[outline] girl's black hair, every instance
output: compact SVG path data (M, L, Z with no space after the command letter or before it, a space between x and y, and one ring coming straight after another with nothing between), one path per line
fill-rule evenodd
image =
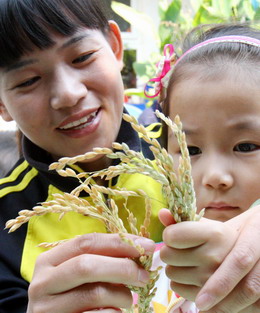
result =
M107 8L106 0L15 0L0 0L0 67L6 67L17 61L24 53L29 52L36 47L43 49L53 46L53 41L51 38L51 33L61 34L59 35L69 36L76 32L81 26L93 29L99 29L105 34L108 29L108 19L106 15L105 8Z
M206 40L218 37L225 36L245 36L253 38L260 40L260 28L255 27L247 23L230 23L228 24L211 24L201 25L196 27L187 34L183 41L182 48L182 52L185 52L197 44ZM226 51L227 47L231 47L237 43L232 44L228 43L224 43L224 47L225 47L224 51ZM221 43L221 47L223 47L223 43ZM208 48L212 46L207 46ZM219 45L217 51L220 47Z
M260 48L255 46L234 42L223 42L203 46L184 56L176 66L170 78L165 99L163 99L162 110L167 117L169 114L170 105L169 101L170 91L178 82L189 78L192 73L196 75L198 80L201 78L199 68L202 66L208 70L202 72L203 80L207 74L206 78L210 78L214 75L221 75L221 70L226 70L229 64L239 65L240 64L253 65L258 71L260 62ZM245 36L260 40L260 29L257 24L255 26L247 24L237 23L235 24L232 23L228 24L206 25L201 25L193 29L184 39L182 47L182 52L184 53L191 48L199 43L213 38L225 36ZM162 142L163 146L167 149L167 144L168 130L167 126L163 122ZM252 80L254 77L252 73Z

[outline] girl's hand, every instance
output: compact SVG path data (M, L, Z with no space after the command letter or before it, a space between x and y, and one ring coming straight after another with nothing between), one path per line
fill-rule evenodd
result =
M137 258L139 254L136 249L123 242L117 234L102 234L94 233L81 236L67 242L40 255L37 260L32 281L29 288L29 300L27 313L47 312L64 313L89 312L99 308L101 313L109 313L122 312L117 308L129 308L132 303L132 298L130 290L125 285L144 286L149 280L149 274L143 269L138 266L131 258ZM152 254L156 245L150 240L132 235L128 235L136 244L140 244L145 250L147 254Z
M164 234L164 241L166 245L161 251L161 257L168 265L166 270L167 274L172 281L172 286L173 290L190 300L196 300L196 304L203 312L214 313L256 313L260 311L260 233L259 223L260 219L260 207L259 206L249 210L233 219L223 223L211 220L203 219L199 222L186 222L166 227ZM162 210L160 213L160 219L166 225L170 224L173 220L167 211Z

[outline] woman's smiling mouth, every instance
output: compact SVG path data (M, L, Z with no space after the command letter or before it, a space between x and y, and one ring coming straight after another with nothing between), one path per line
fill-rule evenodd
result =
M64 130L70 130L74 129L75 130L84 128L91 124L97 115L97 114L99 110L98 110L94 112L93 112L86 116L85 116L82 118L72 122L68 123L61 127L59 127L59 129Z

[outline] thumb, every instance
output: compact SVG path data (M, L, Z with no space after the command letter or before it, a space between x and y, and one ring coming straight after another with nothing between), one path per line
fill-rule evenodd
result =
M172 224L176 224L176 222L173 217L170 211L169 210L164 208L159 211L159 215L158 216L160 221L164 226L168 226Z
M260 211L260 205L258 205L251 208L237 216L225 222L227 224L238 231L239 233L244 226L245 226L247 221L253 218L256 218Z

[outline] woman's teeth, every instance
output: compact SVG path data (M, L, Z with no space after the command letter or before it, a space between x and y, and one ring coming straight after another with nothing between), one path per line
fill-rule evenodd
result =
M67 124L62 127L60 127L60 129L65 130L73 128L74 129L80 129L85 127L91 124L93 120L97 113L97 111L94 112L78 120Z

